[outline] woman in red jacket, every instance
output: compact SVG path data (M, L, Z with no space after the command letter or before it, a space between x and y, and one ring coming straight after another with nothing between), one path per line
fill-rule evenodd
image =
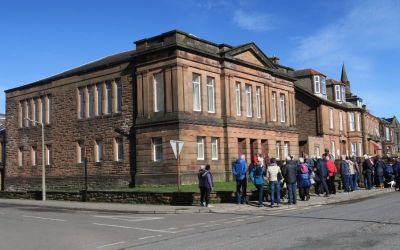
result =
M327 155L326 160L327 160L328 178L327 184L328 184L329 193L332 194L336 194L336 189L334 181L335 181L335 176L337 172L337 169L335 163L331 160L329 155Z

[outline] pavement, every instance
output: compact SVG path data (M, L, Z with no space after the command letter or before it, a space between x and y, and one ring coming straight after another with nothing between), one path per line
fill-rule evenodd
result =
M387 188L385 189L375 189L369 190L361 189L348 193L339 191L334 195L328 197L318 196L311 194L311 198L308 202L299 200L296 205L289 205L285 202L279 207L268 208L269 203L265 202L263 207L256 207L256 201L250 201L248 205L240 205L229 203L211 204L213 207L186 206L152 205L148 204L132 204L110 203L80 202L48 200L44 201L38 200L0 199L0 203L5 204L28 206L38 206L42 207L75 210L85 210L107 212L146 214L174 214L213 213L248 214L262 214L268 212L275 212L299 209L303 210L310 208L339 203L354 202L372 197L395 192L394 189Z

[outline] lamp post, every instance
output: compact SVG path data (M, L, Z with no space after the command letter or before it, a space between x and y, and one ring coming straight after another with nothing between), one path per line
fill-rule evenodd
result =
M44 124L45 123L36 121L29 119L31 118L25 118L29 121L32 122L41 126L42 134L42 200L45 201L46 199L46 193L45 176L45 151L44 134Z

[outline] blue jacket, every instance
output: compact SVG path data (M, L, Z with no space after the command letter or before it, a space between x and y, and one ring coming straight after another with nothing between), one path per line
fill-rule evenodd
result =
M341 163L341 174L342 176L346 175L350 175L350 170L348 162L346 160L342 160Z
M398 162L396 162L393 166L393 173L396 177L397 176L400 174L400 163Z
M375 164L374 169L375 167L375 175L378 176L382 176L384 175L384 171L385 163L380 159L378 159Z
M258 165L255 167L254 167L250 173L250 177L254 185L263 185L264 183L264 176L266 176L266 172L265 169Z
M389 174L389 175L393 174L393 166L391 164L387 164L386 166L385 164L384 170L385 174Z
M300 188L309 188L311 186L311 182L310 180L311 176L310 172L304 174L299 171L297 175L297 186Z
M328 171L327 167L326 160L319 159L317 162L317 176L320 177L326 178L328 175Z
M246 173L248 170L248 166L245 160L241 159L239 159L233 164L232 171L234 177L235 175L236 180L240 181L244 179L246 177Z

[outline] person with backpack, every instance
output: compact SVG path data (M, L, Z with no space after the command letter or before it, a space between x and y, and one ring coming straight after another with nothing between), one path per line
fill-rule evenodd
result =
M337 169L335 164L333 160L331 160L329 156L326 157L327 161L328 177L327 183L328 187L328 189L330 194L336 194L335 178L336 172L337 174Z
M205 171L205 166L203 165L201 165L199 170L198 173L198 178L200 193L200 206L203 207L205 206L206 202L206 191L205 184L203 180L203 174Z
M264 186L264 176L266 176L266 172L264 167L263 169L263 162L262 164L263 159L260 157L259 156L257 160L255 166L250 173L250 178L253 183L257 189L258 193L258 207L262 207L263 206L264 194L263 188Z
M245 203L248 204L247 195L247 181L246 174L248 170L248 166L245 160L245 155L242 154L235 162L233 165L232 170L233 175L236 181L236 196L237 204L241 204Z
M288 205L296 204L297 192L296 184L297 180L297 165L295 161L291 158L287 156L285 167L282 169L282 173L284 178L286 182L288 194Z
M210 198L210 194L212 190L214 185L213 182L213 176L210 169L210 165L208 163L205 167L205 169L202 175L202 180L201 180L206 192L205 197L205 207L211 207L213 206L209 205Z
M311 185L311 172L308 165L305 163L303 158L299 158L299 162L297 174L297 185L299 189L299 196L302 201L307 200L307 202L310 198L310 196L309 192Z
M393 176L393 159L389 158L391 159L388 159L387 163L384 168L384 175L385 183L389 183L390 182L394 179Z

